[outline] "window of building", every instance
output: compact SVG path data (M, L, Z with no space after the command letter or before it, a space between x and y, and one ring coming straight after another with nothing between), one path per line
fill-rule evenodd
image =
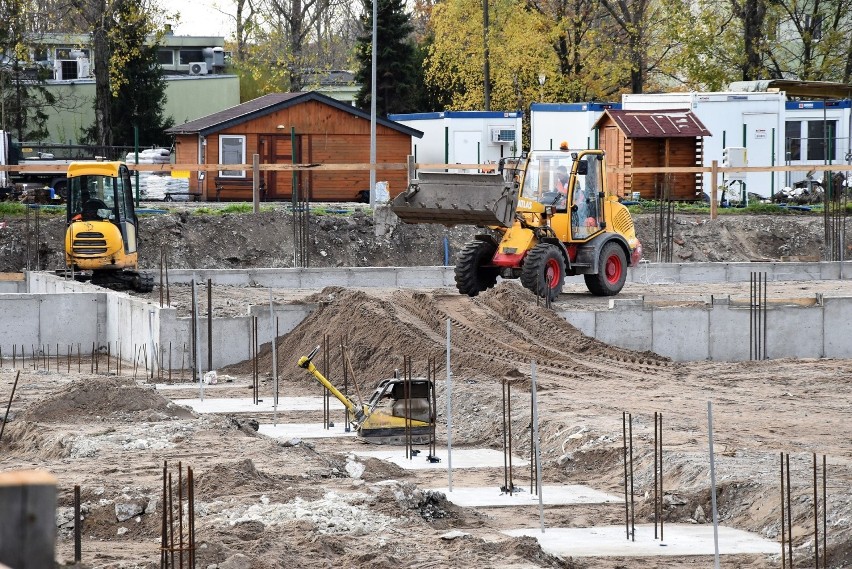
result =
M801 121L786 121L785 125L786 137L785 146L786 160L801 160Z
M179 55L179 61L180 65L188 65L193 62L201 62L205 61L202 49L197 49L195 50L180 50Z
M808 136L807 155L807 160L835 160L837 152L836 132L836 123L838 122L833 120L829 121L816 120L807 122L807 132ZM826 151L826 143L829 147Z
M244 164L246 161L246 137L239 135L221 135L219 138L219 150L220 164ZM243 170L232 170L228 171L219 171L219 177L241 178L245 178L247 173Z
M61 60L61 80L72 80L78 78L78 66L76 60Z
M158 59L158 63L163 66L174 66L174 54L173 50L167 49L159 49L157 55Z

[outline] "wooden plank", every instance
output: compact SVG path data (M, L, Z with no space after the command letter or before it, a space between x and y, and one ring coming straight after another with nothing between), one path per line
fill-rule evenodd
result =
M0 281L8 282L15 281L24 281L25 277L24 273L2 272L4 273L0 273Z

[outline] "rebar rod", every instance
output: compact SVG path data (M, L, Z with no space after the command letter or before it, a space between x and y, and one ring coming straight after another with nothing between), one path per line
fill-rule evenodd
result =
M207 367L208 371L214 370L212 361L213 355L213 334L212 289L212 279L208 278L207 283L207 314L208 318L207 335Z
M780 454L780 476L781 510L781 553L782 569L786 569L786 552L785 548L786 542L785 493L785 477L784 454L782 451Z
M818 491L817 455L814 451L813 456L813 502L814 524L814 548L815 568L819 569L819 534Z
M2 437L8 417L11 406L20 374L20 370L18 370L16 374L12 389L10 395L9 401L5 412L3 420L2 425L0 425L0 442L2 442Z
M163 287L164 279L163 269L164 261L164 250L162 246L160 249L159 278L159 299L160 307L163 308L164 298L164 285Z
M168 517L169 507L167 488L167 461L164 461L163 466L162 491L162 503L163 505L161 519L161 546L160 565L161 569L166 569L168 566Z
M622 413L623 433L623 444L624 486L625 511L626 537L629 541L630 537L629 512L628 489L628 477L627 454L627 426L626 428L627 420L627 414L624 410Z
M828 504L827 499L827 472L826 468L827 464L826 459L826 455L822 455L822 486L823 516L823 530L822 534L823 540L823 567L828 568L827 561L827 508Z
M628 414L629 447L630 459L630 501L631 523L631 540L635 542L635 503L634 480L633 440L632 431L632 414Z
M180 569L183 569L184 549L183 515L183 474L182 463L178 462L178 511L179 525L178 523L179 531L179 565Z
M506 378L504 377L501 384L502 390L502 430L503 438L504 472L504 480L503 491L508 492L509 476L508 478L507 433L506 402Z
M661 412L659 415L659 466L660 470L659 474L660 518L660 540L664 540L664 491L663 484L664 480L663 465L663 416Z
M189 538L189 560L188 567L194 569L195 565L195 520L194 497L194 476L192 467L187 467L187 474L188 508Z
M74 492L74 557L75 563L80 563L82 557L81 548L81 533L82 529L81 516L81 494L79 485L74 485Z
M174 518L173 489L172 473L168 472L168 484L169 496L168 500L169 520L169 537L170 555L171 567L174 568L175 566Z
M509 495L512 496L514 492L512 455L512 421L511 398L511 381L507 381L507 401L508 423L508 452L509 474Z
M789 567L793 569L793 548L792 525L792 519L791 508L792 510L790 464L789 462L790 456L788 452L786 455L786 480L787 502L787 515L788 539Z
M658 414L655 410L654 415L654 436L653 440L654 446L654 540L658 538L659 503L658 488Z

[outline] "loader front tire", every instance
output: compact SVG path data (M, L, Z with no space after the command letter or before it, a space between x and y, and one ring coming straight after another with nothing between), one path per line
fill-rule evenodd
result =
M555 300L563 289L565 274L565 263L563 255L555 245L544 243L539 243L527 254L523 267L521 277L521 284L539 297Z
M627 265L625 252L617 242L610 242L602 247L599 261L597 274L584 274L585 283L592 294L598 296L612 296L618 294L622 289L626 281Z
M488 241L477 240L466 244L458 254L455 269L455 280L457 288L460 293L473 297L486 290L496 285L498 274L498 269L490 265L496 250L496 246Z

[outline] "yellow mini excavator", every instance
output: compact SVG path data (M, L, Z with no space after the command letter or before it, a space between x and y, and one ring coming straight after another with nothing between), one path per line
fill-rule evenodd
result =
M66 267L72 271L78 280L90 280L93 284L117 290L131 289L140 292L150 292L153 288L153 277L137 270L138 219L134 209L132 184L128 167L122 162L93 161L70 163L67 173L67 227L65 241Z
M412 444L429 444L435 418L430 414L433 383L425 378L412 378L409 382L409 396L405 398L405 380L397 377L381 380L367 402L358 405L336 388L314 365L312 361L319 351L321 346L317 346L310 354L299 359L298 366L305 369L349 410L352 424L356 429L359 438L365 442L376 444L405 444L407 420Z

